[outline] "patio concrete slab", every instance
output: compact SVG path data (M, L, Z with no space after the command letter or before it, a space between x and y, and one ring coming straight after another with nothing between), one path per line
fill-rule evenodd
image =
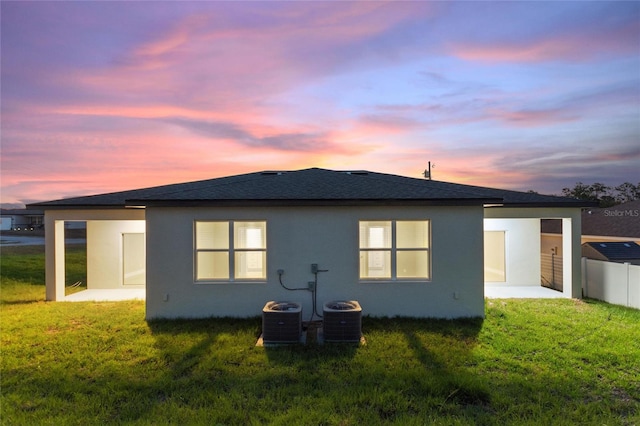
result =
M98 301L100 302L105 301L114 301L137 300L145 300L146 293L144 288L138 288L134 289L90 289L71 294L65 297L64 301L71 302Z
M539 286L495 286L485 285L485 297L488 298L566 298L562 292Z

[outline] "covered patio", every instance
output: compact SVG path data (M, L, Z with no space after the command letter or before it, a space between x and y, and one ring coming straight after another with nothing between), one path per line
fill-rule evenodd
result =
M145 209L50 209L45 211L45 239L46 299L50 301L110 301L139 299L144 300L146 295L145 290L146 284ZM86 222L86 251L87 290L67 295L65 287L66 279L66 267L65 263L66 251L65 226L71 222Z
M484 241L485 281L484 292L486 298L581 298L582 292L580 253L581 218L579 209L562 207L546 207L517 209L503 207L499 208L487 207L485 211L484 228ZM544 280L543 264L548 246L543 248L541 234L541 223L542 219L556 219L562 223L561 237L553 251L556 253L555 262L559 271L559 291L541 285Z

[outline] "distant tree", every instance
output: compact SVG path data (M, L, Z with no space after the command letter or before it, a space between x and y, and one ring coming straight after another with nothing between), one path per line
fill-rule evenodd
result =
M637 186L632 184L628 182L626 182L614 188L617 191L616 198L617 203L623 203L633 201L640 199L640 181Z
M594 201L598 201L598 198L594 190L592 185L584 184L581 182L577 182L575 186L571 188L566 187L562 189L562 194L565 196L579 199L583 200ZM597 184L600 191L604 185L600 184Z
M608 194L602 196L598 199L599 207L610 207L620 203L617 202L617 201L615 196L609 195Z
M590 186L591 191L593 194L596 200L600 200L604 198L604 197L608 197L611 196L610 192L612 188L601 183L596 182Z
M635 200L640 199L640 183L636 186L628 182L622 184L613 188L601 183L594 183L590 185L581 182L577 182L573 188L563 188L562 195L574 198L591 201L598 202L600 207L609 207L618 204Z

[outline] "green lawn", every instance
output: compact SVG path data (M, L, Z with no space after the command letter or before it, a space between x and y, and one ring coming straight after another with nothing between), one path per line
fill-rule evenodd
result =
M45 293L44 286L45 279L44 258L44 245L28 245L26 246L9 246L0 248L0 271L2 282L2 296L0 302L5 303L12 302L44 300ZM82 244L74 244L66 246L65 255L65 282L66 288L64 293L69 294L86 289L86 246Z
M144 302L90 303L44 303L43 254L2 251L0 420L2 424L172 424L233 425L260 424L305 425L541 424L640 425L640 311L589 301L557 300L487 300L485 319L455 321L363 318L366 345L312 344L272 348L254 347L260 331L260 318L144 322Z

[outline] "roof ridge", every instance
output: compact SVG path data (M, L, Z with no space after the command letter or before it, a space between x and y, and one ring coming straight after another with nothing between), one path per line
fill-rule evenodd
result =
M219 187L236 183L248 181L253 179L243 179L233 180L233 182L228 181L235 178L248 177L258 177L262 172L251 172L253 173L248 173L230 176L226 176L201 180L198 181L186 182L176 184L166 185L168 187L176 186L193 185L201 183L212 182L219 181L210 186L213 187ZM167 195L190 191L194 189L187 189L186 191L182 188L176 188L175 190L163 192L163 195ZM136 200L138 199L143 200L148 199L153 196L150 195L145 197L139 198L134 199ZM153 187L146 189L151 189L162 188L163 186Z
M186 182L181 184L168 185L168 186L183 185L196 184L211 181L217 181L216 183L210 186L210 188L215 187L221 187L254 180L266 176L281 176L285 174L288 174L313 170L317 170L332 171L328 169L312 168L306 168L308 169L292 170L265 170L229 176L226 176L190 182ZM182 189L176 188L177 190L163 193L163 195L168 195L183 192L187 192ZM151 195L146 197L140 198L140 200L150 199ZM186 191L191 191L196 189L190 189Z
M446 182L443 181L422 179L405 176L374 172L369 172L369 176L375 179L382 179L382 176L389 176L393 178L397 178L406 179L410 185L415 186L423 186L427 182L434 182L448 187L447 190L462 194L469 195L477 195L481 198L486 198L485 194L476 194L476 192L465 191L455 187L458 186L463 186L468 187L468 185ZM481 186L476 188L481 189Z

